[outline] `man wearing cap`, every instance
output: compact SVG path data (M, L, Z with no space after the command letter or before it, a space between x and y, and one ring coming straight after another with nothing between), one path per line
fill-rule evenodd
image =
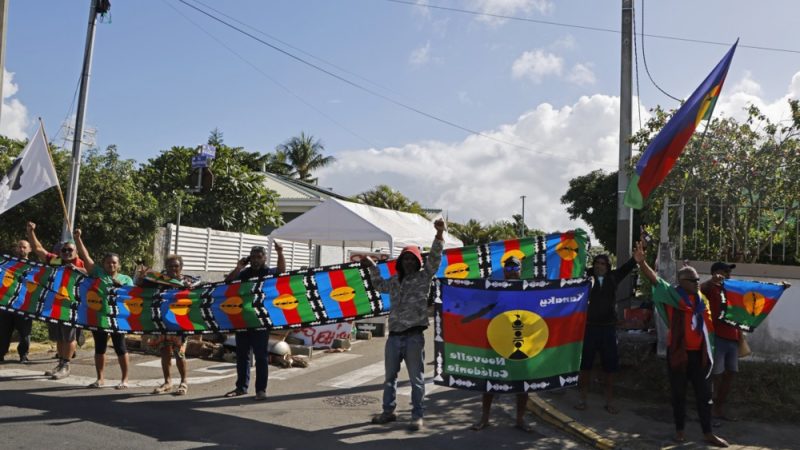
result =
M21 315L11 311L0 311L0 361L4 361L5 356L10 347L13 332L16 328L19 336L19 341L17 349L19 356L20 363L24 364L29 362L28 355L32 326L32 319ZM29 242L24 240L17 241L12 249L13 256L24 259L28 259L31 249Z
M225 394L225 397L235 397L247 394L250 376L250 355L251 349L255 360L256 376L255 385L256 393L255 400L265 400L268 378L268 344L269 334L268 330L249 329L235 332L237 374L236 385L235 389ZM286 266L281 245L273 240L278 259L276 268L268 268L267 263L266 249L262 246L255 246L251 248L249 257L241 259L234 270L226 277L225 281L230 282L236 279L244 281L249 279L278 274L285 272Z
M520 279L522 265L521 260L514 256L510 256L503 262L503 276L498 276L494 273L492 273L491 279L516 280ZM531 428L524 420L528 397L528 393L518 393L516 396L516 421L515 428L526 432L530 432ZM491 393L484 393L482 396L482 414L480 420L470 427L472 430L477 431L481 430L489 425L490 410L495 394Z
M386 424L397 420L396 412L397 379L401 362L405 360L412 389L412 418L408 430L417 431L423 427L425 385L424 384L424 350L425 342L423 332L428 327L427 300L431 282L438 270L441 260L443 245L444 220L439 219L434 223L436 234L426 261L424 265L418 246L407 246L402 250L396 262L396 274L386 281L382 278L376 265L369 257L363 259L362 264L368 268L373 286L377 291L390 294L392 304L389 316L389 335L385 347L385 377L382 408L383 412L371 418L373 424Z
M616 292L618 286L624 278L628 276L636 266L636 262L633 256L619 268L611 270L609 257L605 253L594 256L592 266L586 271L592 280L592 286L589 297L586 326L579 377L580 401L574 408L584 411L587 407L588 392L590 383L590 377L594 362L595 354L599 351L601 358L602 368L605 375L605 410L612 414L616 414L620 411L613 405L613 374L618 371L618 348L616 332L617 319L616 310Z
M49 337L57 343L57 354L59 361L55 368L45 372L45 376L49 376L53 379L61 379L70 376L70 361L75 353L77 345L77 328L61 323L48 323ZM28 239L40 261L50 265L61 266L70 265L84 271L84 262L78 257L75 242L71 240L63 242L60 247L59 254L51 253L46 250L35 235L36 223L28 222L26 228Z
M714 405L712 409L712 416L716 419L720 419L728 421L737 421L731 416L727 416L724 412L724 407L731 388L733 379L738 370L738 342L741 337L741 332L736 328L720 320L724 282L731 277L731 271L737 266L733 264L727 264L723 262L714 262L711 267L711 278L701 285L701 291L709 300L715 333L714 350L713 381Z

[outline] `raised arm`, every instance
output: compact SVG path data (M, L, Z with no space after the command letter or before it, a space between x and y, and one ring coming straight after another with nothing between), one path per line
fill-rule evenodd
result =
M378 291L378 292L387 293L389 292L389 280L386 280L381 276L376 264L369 256L365 256L360 262L362 267L367 269L374 289Z
M48 253L37 238L35 232L36 224L32 222L28 222L26 226L26 232L28 240L30 243L34 252L38 257L41 262L47 262L47 257Z
M433 223L436 230L436 234L429 253L425 266L425 270L428 275L432 277L437 273L441 262L444 241L443 234L445 227L445 223L443 219L438 219Z
M657 284L658 277L656 273L647 263L645 259L645 255L642 242L638 241L635 246L633 258L639 265L641 271L646 278L653 284Z
M276 268L279 274L286 272L286 264L283 252L283 246L277 242L273 240L274 248L278 256L277 264Z
M81 238L82 234L81 230L76 228L73 234L75 240L77 252L79 257L83 260L87 273L91 274L94 270L95 264Z

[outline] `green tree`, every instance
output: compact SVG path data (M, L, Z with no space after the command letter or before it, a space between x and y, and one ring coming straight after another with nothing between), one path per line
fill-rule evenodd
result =
M220 144L217 148L216 157L209 166L214 176L214 187L208 194L192 195L186 190L189 186L191 157L196 153L196 149L177 146L163 152L157 157L151 159L141 167L141 189L150 191L155 195L161 207L161 223L175 222L180 198L182 205L182 224L198 227L208 227L221 230L251 233L261 233L265 227L280 225L281 219L276 205L277 194L264 186L264 175L253 168L255 156L241 148L235 148Z
M561 203L566 205L571 220L580 219L588 224L592 232L602 246L613 251L616 247L617 211L617 171L609 173L600 170L595 170L587 174L570 180L568 190L561 198Z
M318 178L312 177L312 172L333 163L336 159L332 156L321 156L325 148L319 140L315 140L313 136L301 132L300 136L293 137L277 147L276 158L284 158L291 167L290 177L291 176L305 182L316 184Z
M360 203L372 206L400 211L414 213L424 215L423 209L419 203L411 200L399 191L394 189L387 185L381 184L372 189L356 195L353 200Z
M462 241L464 245L473 245L487 242L487 231L481 223L481 222L475 219L469 219L466 223L462 224L454 222L448 223L448 231Z

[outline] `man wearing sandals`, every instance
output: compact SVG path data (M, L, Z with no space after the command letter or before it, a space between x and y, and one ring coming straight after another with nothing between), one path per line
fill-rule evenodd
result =
M102 260L102 267L98 266L91 257L82 240L82 233L80 229L75 229L74 236L78 254L83 260L89 276L100 278L99 291L104 292L113 287L128 286L134 286L133 281L130 277L119 272L120 266L119 255L112 253L106 253ZM107 349L107 344L109 333L101 330L92 331L95 347L95 366L98 379L87 387L92 388L98 388L103 387L104 383L105 354ZM112 344L119 361L121 373L121 381L115 389L126 389L128 385L129 357L125 342L125 335L120 333L111 333ZM90 309L94 303L90 303Z
M699 278L695 269L687 265L678 271L678 286L672 286L657 275L644 259L642 243L637 241L635 256L643 274L652 284L652 297L669 330L667 339L669 344L667 352L668 374L671 390L673 412L676 432L674 440L679 443L685 442L686 400L687 383L692 383L699 419L705 442L716 447L728 447L728 442L712 433L711 413L712 403L710 378L713 361L713 334L714 328L707 300L699 289Z
M613 404L613 378L619 367L618 348L616 332L617 317L616 312L616 292L618 286L624 278L628 276L636 266L636 261L632 258L616 270L611 270L609 257L603 253L594 257L592 266L586 273L592 278L592 286L589 297L588 310L579 377L580 401L574 408L584 411L587 407L588 392L595 355L599 352L601 356L602 369L605 376L605 410L613 415L619 412Z
M396 275L387 280L382 278L374 262L368 257L362 260L362 264L368 268L373 287L380 292L391 294L391 309L388 320L389 326L389 335L385 348L385 377L383 397L383 412L373 417L372 423L385 424L398 420L395 414L397 389L397 377L400 369L401 361L405 360L412 389L412 418L408 429L412 431L419 431L423 426L423 404L425 392L424 377L424 330L428 327L427 301L431 282L440 265L443 246L444 221L440 219L435 222L436 235L425 265L417 246L406 246L401 252L396 262Z
M151 394L164 394L172 392L173 388L171 377L171 360L174 355L179 374L181 378L179 384L173 393L178 396L186 395L188 391L187 377L188 373L188 365L185 354L186 346L186 336L180 335L168 335L164 334L156 337L156 341L150 343L158 349L160 354L162 371L164 382L153 390ZM199 283L199 279L187 276L182 274L183 259L180 255L172 254L166 257L164 261L164 269L159 278L160 282L148 279L146 270L140 271L138 285L145 288L169 289L182 288L191 289Z
M268 342L269 334L268 330L249 329L235 332L236 350L237 378L235 389L225 394L225 397L235 397L247 394L250 376L250 355L251 349L255 360L256 375L255 384L256 393L255 400L260 401L266 399L266 392L268 380ZM226 277L225 281L230 282L236 279L244 280L283 273L286 269L281 245L273 241L278 258L277 268L269 268L267 264L266 249L262 246L255 246L251 248L249 257L241 259L234 270Z
M531 427L524 421L528 397L528 393L516 393L516 421L515 428L525 432L531 432ZM491 393L484 393L482 396L482 414L480 420L470 427L473 431L478 431L489 426L490 410L495 394ZM508 280L516 280L520 279L522 264L519 258L510 255L503 263L503 279Z
M70 362L76 351L78 330L73 326L61 322L57 323L48 323L48 331L50 339L56 341L57 355L59 361L56 367L45 372L44 376L49 376L53 379L62 379L70 376ZM35 232L36 224L32 222L27 222L26 229L28 240L39 260L53 266L71 266L83 270L84 262L78 257L74 241L67 241L63 242L57 254L46 250L38 239Z

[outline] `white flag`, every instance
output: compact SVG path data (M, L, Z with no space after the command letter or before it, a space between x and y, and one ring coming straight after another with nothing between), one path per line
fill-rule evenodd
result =
M40 121L40 127L20 155L16 158L7 174L0 181L0 215L25 200L45 190L58 185L57 175L50 156L42 125Z

